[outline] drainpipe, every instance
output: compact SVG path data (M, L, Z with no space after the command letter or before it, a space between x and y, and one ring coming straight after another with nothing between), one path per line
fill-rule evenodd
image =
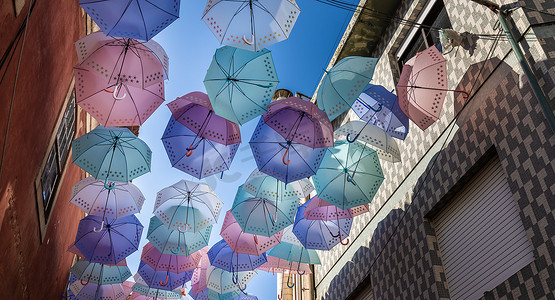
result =
M509 27L507 21L509 19L510 11L502 6L499 13L499 21L508 38L508 40L530 84L534 93L540 104L546 118L553 132L555 133L555 117L552 110L547 101L546 97L540 87L538 82L522 52L519 46L516 41L515 37Z

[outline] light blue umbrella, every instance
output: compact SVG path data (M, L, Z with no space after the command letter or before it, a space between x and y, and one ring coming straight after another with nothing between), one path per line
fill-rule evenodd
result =
M206 288L194 296L193 292L192 294L192 289L189 293L192 299L197 300L231 300L236 299L239 295L243 294L239 290L230 292L223 294L221 294L208 288Z
M187 256L199 250L208 245L213 225L209 226L196 232L192 231L182 232L178 230L172 230L168 228L155 216L150 219L150 223L148 229L147 238L162 254L173 254Z
M216 50L211 64L204 79L204 84L214 111L219 116L236 123L243 124L264 113L272 100L273 94L279 81L274 66L273 60L269 50L264 49L258 52L253 52L226 46Z
M238 291L242 290L243 292L246 288L246 284L258 273L255 271L246 271L238 272L234 275L230 272L224 270L211 265L207 267L206 273L207 283L207 288L220 294L226 294L230 292Z
M318 196L329 203L342 209L346 209L370 203L384 180L384 176L381 167L376 151L356 141L352 143L345 141L337 141L334 148L328 148L319 170L313 178Z
M276 201L298 199L307 197L314 189L313 185L308 179L304 178L297 181L291 182L286 185L285 183L271 176L269 176L261 172L256 168L247 179L243 185L243 189L255 197L264 198L271 200L277 203L279 202Z
M137 283L136 283L132 286L132 290L134 294L135 293L154 299L181 299L181 293L178 293L174 291L166 290L155 288L151 288L148 286L143 284Z
M319 108L325 111L331 121L350 108L357 99L363 90L371 80L378 60L377 58L351 56L343 59L332 67L328 72L328 69L317 91L317 103Z
M98 263L92 263L86 260L79 260L74 264L70 270L71 273L84 284L89 282L99 284L101 285L123 283L127 278L131 277L131 272L127 266L109 265L105 265Z
M112 180L126 182L138 177L150 171L151 159L151 151L147 144L132 133L129 129L125 128L107 127L99 126L86 134L76 139L72 142L73 162L97 179ZM106 188L115 187L105 183Z

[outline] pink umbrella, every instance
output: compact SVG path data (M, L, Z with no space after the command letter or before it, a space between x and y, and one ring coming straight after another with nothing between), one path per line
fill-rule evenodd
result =
M257 268L257 269L268 272L277 273L287 273L300 272L303 274L307 273L308 274L312 273L311 269L309 264L303 263L293 262L276 257L272 256L267 256L267 262Z
M369 205L367 204L343 210L329 203L322 199L317 196L314 196L306 207L304 214L307 220L319 220L326 221L352 218L356 216L364 213L369 212Z
M447 91L451 91L463 93L467 99L469 94L464 91L448 89L447 78L446 61L434 44L405 63L397 86L399 102L402 111L419 127L424 130L439 119L446 94Z
M220 234L232 250L237 253L260 256L261 255L279 243L281 239L283 231L280 231L272 236L268 237L246 233L242 231L240 226L235 219L231 211L227 211Z
M132 291L132 288L135 283L131 281L128 280L124 282L121 285L126 295L130 295Z
M207 286L207 267L210 266L210 262L207 253L209 249L207 246L202 249L198 251L202 253L202 256L196 268L193 273L191 281L191 289L194 296L203 291Z
M143 251L140 259L151 267L156 271L166 271L178 274L184 272L195 269L197 265L200 260L201 256L198 252L193 253L188 256L162 254L153 244L149 242L143 247Z
M106 126L138 126L143 124L162 103L164 100L164 82L159 82L144 88L126 84L110 83L97 76L93 72L80 67L75 67L74 70L76 82L76 103L94 117L97 121Z

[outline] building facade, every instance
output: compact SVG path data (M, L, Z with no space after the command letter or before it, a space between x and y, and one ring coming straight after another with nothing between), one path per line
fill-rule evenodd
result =
M448 92L439 120L424 131L411 122L406 140L397 142L403 158L401 163L382 162L385 180L370 206L370 212L354 219L348 246L339 245L330 251L319 253L322 264L314 266L313 285L307 293L291 293L285 288L286 299L555 299L555 133L549 121L555 107L555 2L546 0L504 1L490 7L468 0L414 0L382 1L362 0L349 25L330 63L329 68L345 56L380 57L372 82L391 90L396 88L404 62L429 46L440 44L437 28L451 28L461 35L460 45L451 50L442 45L447 64L447 78L449 88L469 92L468 100L462 93ZM499 21L499 10L509 13L503 17L523 56L517 55ZM351 111L333 121L334 128L356 117ZM531 68L528 74L522 63Z

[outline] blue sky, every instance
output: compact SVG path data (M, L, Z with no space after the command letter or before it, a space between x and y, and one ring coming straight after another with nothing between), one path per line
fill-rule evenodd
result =
M161 141L161 137L171 114L165 104L192 91L200 91L205 92L203 80L215 50L220 47L216 39L201 19L206 1L194 0L186 0L181 2L180 18L154 38L165 50L170 58L170 80L165 84L166 101L141 127L139 137L147 143L153 152L151 172L134 180L147 199L141 212L137 216L145 227L139 251L132 254L127 260L132 273L136 272L139 264L141 249L147 243L146 234L157 191L182 179L200 181L176 169L172 168ZM289 39L269 47L272 54L280 83L278 87L300 92L312 96L346 26L352 14L340 9L325 5L315 0L297 0L301 12ZM241 126L242 143L229 170L225 172L221 180L219 175L200 180L210 185L224 203L224 208L212 232L210 246L220 240L220 228L226 211L231 208L237 188L256 167L248 142L258 120L257 118ZM269 273L261 271L247 286L247 292L255 295L262 299L276 299L276 277Z

